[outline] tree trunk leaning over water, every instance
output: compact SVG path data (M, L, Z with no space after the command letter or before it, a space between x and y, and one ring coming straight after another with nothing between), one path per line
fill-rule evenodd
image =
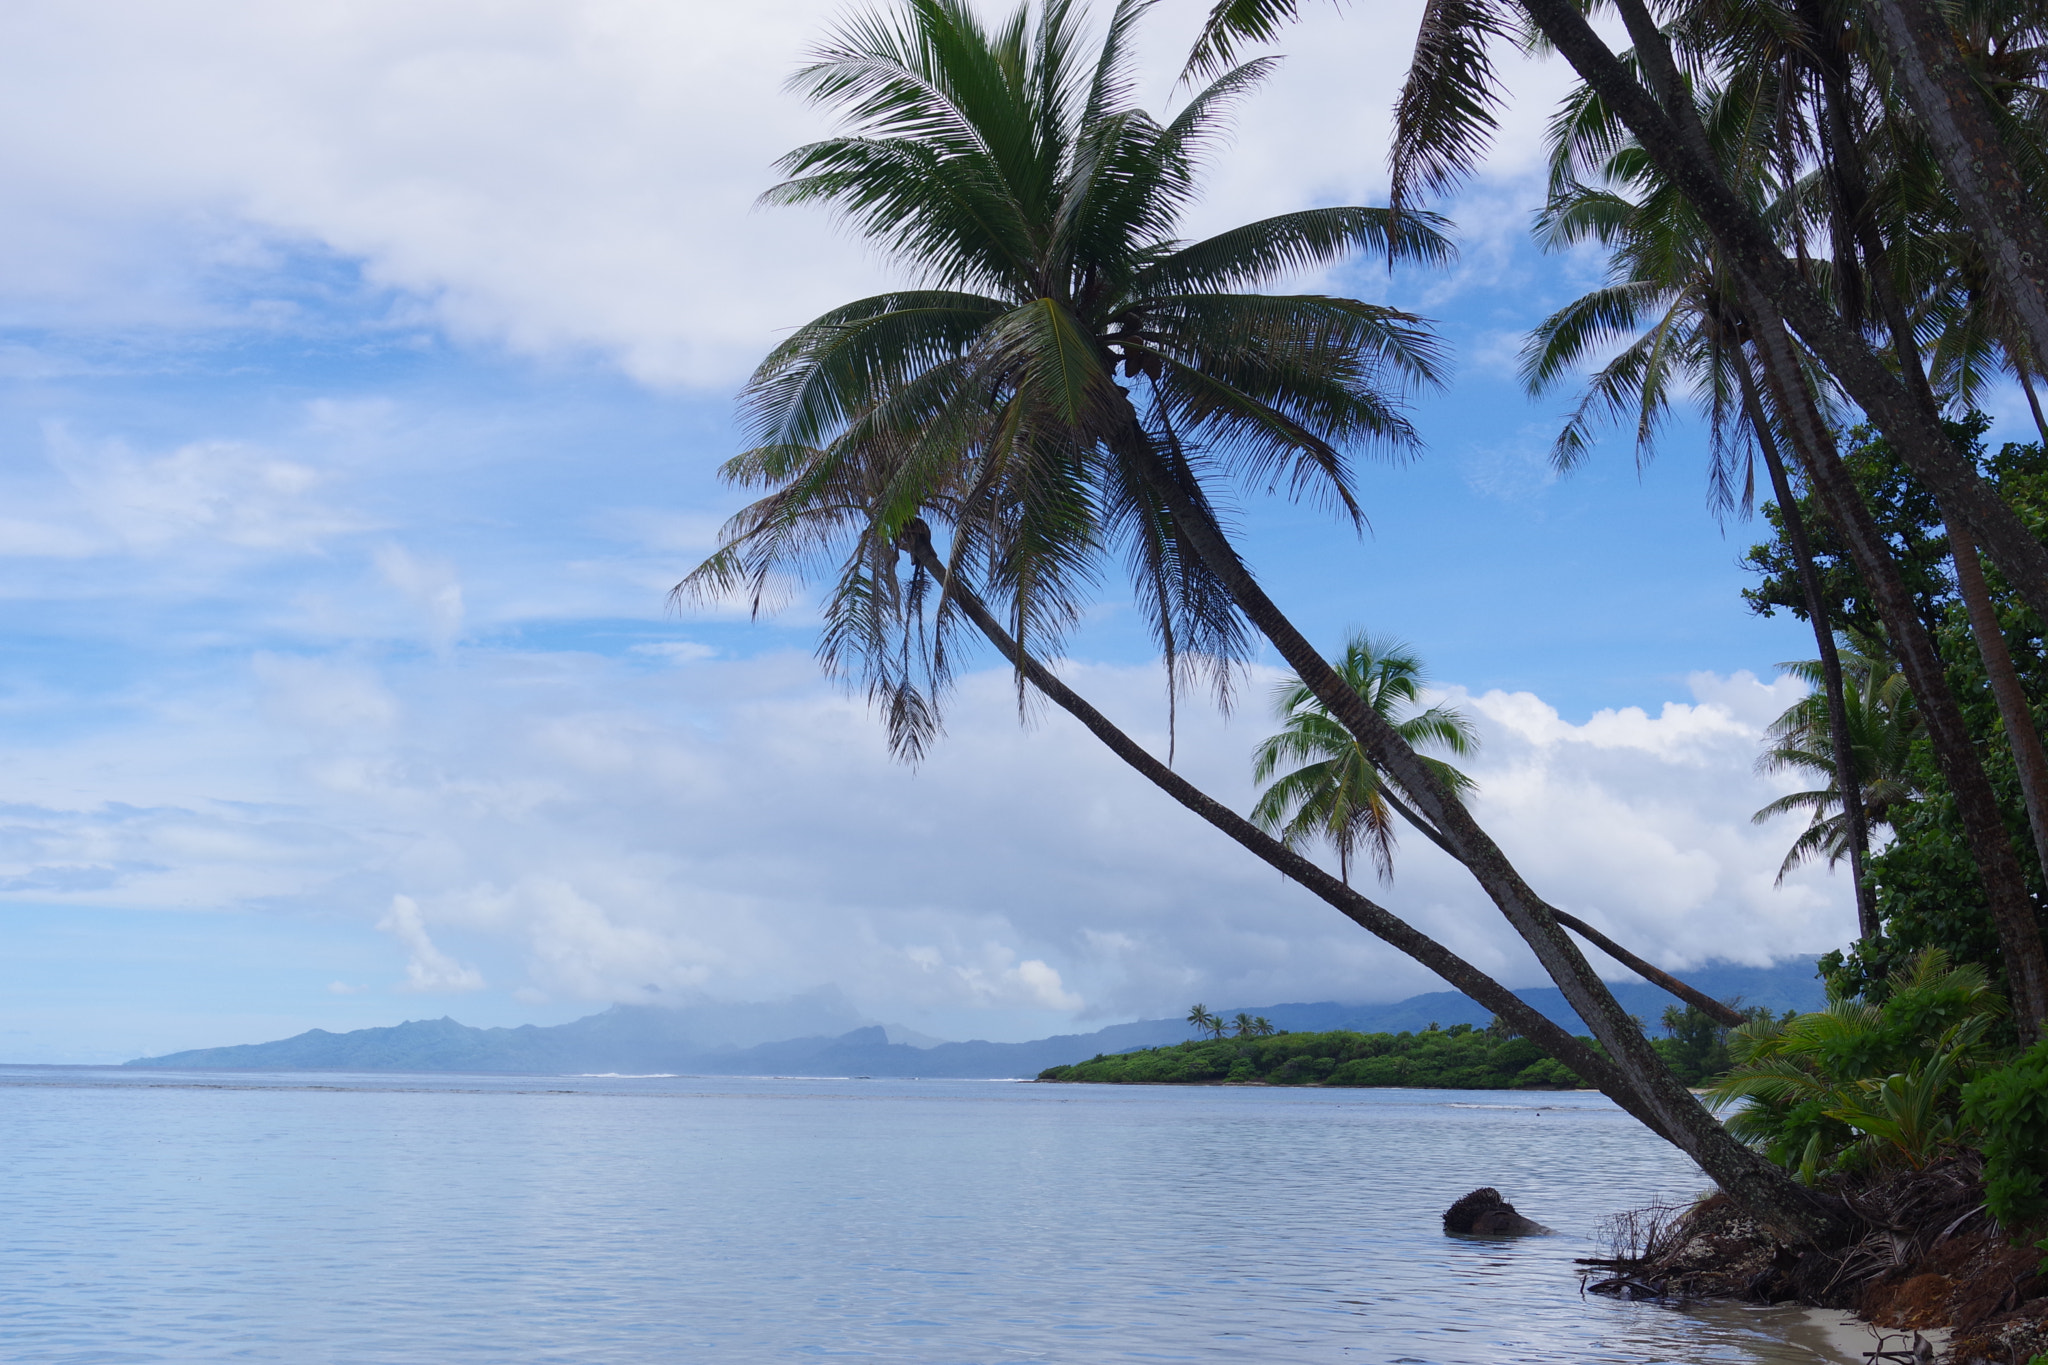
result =
M1618 1067L1662 1131L1746 1209L1797 1241L1825 1244L1849 1233L1843 1214L1727 1132L1676 1077L1651 1046L1641 1027L1619 1004L1557 920L1553 909L1530 889L1504 854L1385 720L1352 691L1259 586L1180 469L1168 468L1132 415L1123 454L1142 471L1175 521L1177 534L1230 593L1236 605L1338 721L1360 742L1369 758L1416 800L1423 814L1532 950L1543 968Z
M1554 906L1552 912L1559 924L1588 941L1614 959L1725 1027L1739 1027L1747 1021L1742 1014L1645 960L1592 926ZM1388 804L1410 824L1454 860L1459 857L1444 836L1391 792L1382 792Z
M1038 691L1075 718L1117 756L1174 799L1264 861L1507 1022L1552 1057L1574 1070L1650 1129L1669 1140L1618 1068L1496 981L1204 793L1133 740L1016 643L976 594L951 576L931 542L929 528L919 519L908 525L897 543L940 586L991 644Z

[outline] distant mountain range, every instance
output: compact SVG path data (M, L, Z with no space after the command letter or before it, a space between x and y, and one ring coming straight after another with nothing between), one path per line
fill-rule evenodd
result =
M125 1063L146 1068L571 1074L650 1073L975 1078L1026 1077L1089 1057L1178 1042L1192 1035L1181 1019L1145 1020L1021 1043L952 1042L917 1047L918 1036L879 1025L740 1045L779 1018L818 1018L815 1007L788 1014L778 1006L735 1006L722 1027L715 1008L617 1005L598 1014L551 1027L471 1028L446 1017L337 1034L318 1029L274 1042L180 1052ZM1388 1004L1296 1003L1242 1007L1290 1031L1398 1032L1488 1022L1491 1013L1457 992L1443 990ZM1716 963L1684 974L1687 981L1710 995L1778 1009L1817 1009L1825 999L1811 960L1793 960L1762 968ZM1612 984L1623 1007L1653 1023L1673 999L1653 985L1632 981ZM1543 1014L1578 1034L1586 1030L1555 987L1515 992Z

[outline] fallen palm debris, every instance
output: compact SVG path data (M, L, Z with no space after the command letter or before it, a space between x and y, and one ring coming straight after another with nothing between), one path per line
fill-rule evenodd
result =
M1911 1344L1865 1353L1872 1361L1932 1362L1933 1349L1920 1334L1940 1329L1950 1332L1947 1365L2021 1365L2048 1351L2048 1281L2041 1252L1999 1225L1986 1209L1981 1163L1968 1153L1884 1178L1841 1176L1822 1184L1853 1213L1866 1232L1852 1244L1834 1249L1793 1250L1718 1192L1688 1206L1664 1206L1632 1211L1609 1221L1609 1256L1581 1260L1587 1291L1629 1299L1723 1299L1849 1309L1876 1327L1915 1335Z

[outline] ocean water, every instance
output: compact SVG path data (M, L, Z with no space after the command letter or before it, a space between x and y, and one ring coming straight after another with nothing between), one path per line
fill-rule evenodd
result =
M1773 1362L1835 1359L1786 1342L1783 1315L1738 1307L1688 1311L1581 1296L1571 1259L1593 1253L1601 1219L1621 1208L1698 1191L1700 1174L1599 1097L1579 1094L1069 1086L995 1082L692 1078L291 1075L0 1068L0 1359L10 1363L255 1362L356 1365L857 1361L990 1365L1000 1362L1363 1362L1504 1365L1509 1362ZM1438 1215L1458 1194L1489 1183L1558 1235L1518 1240L1446 1238Z

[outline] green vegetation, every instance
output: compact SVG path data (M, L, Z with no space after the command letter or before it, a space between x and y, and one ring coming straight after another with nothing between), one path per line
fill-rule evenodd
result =
M2033 1046L2008 1065L1967 1085L1962 1092L1962 1119L1976 1134L1985 1157L1986 1201L1992 1213L2008 1226L2024 1226L2048 1215L2048 1040Z
M1881 930L1821 960L1832 992L1882 1002L1891 977L1928 948L1939 948L1955 962L1981 965L1996 989L2006 986L2005 949L1988 907L1961 811L1910 695L1903 694L1863 577L1810 495L1796 499L1795 512L1811 522L1812 555L1827 617L1843 625L1848 720L1859 780L1872 828L1889 827L1893 837L1864 864ZM2017 847L2030 846L2027 808L2020 775L1956 579L1941 507L1884 441L1865 428L1851 433L1843 457L1889 546L1917 617L1935 643L1970 741L1979 754L2009 840ZM2008 443L1992 452L1981 442L1986 420L1976 415L1947 425L1952 439L1968 450L1986 481L2035 525L2048 528L2048 460L2039 444ZM2048 649L2029 611L2001 576L1986 575L1990 606L2007 627L2006 642L2015 679L2034 709L2048 703ZM1762 579L1744 595L1759 614L1808 613L1798 584L1783 511L1773 503L1762 510L1777 534L1750 549L1745 561ZM1795 860L1810 848L1832 859L1840 848L1831 741L1816 716L1799 725L1789 711L1780 728L1798 728L1794 747L1810 756L1805 766L1828 780L1810 807L1817 821L1792 852ZM2048 888L2036 859L2023 860L2038 926L2048 927Z
M1264 1019L1253 1021L1265 1029L1225 1038L1221 1019L1197 1004L1188 1020L1213 1036L1176 1045L1096 1057L1086 1062L1046 1069L1039 1080L1114 1083L1236 1083L1461 1089L1550 1089L1582 1087L1584 1082L1570 1069L1497 1021L1482 1030L1465 1023L1415 1032L1365 1034L1344 1030L1316 1033L1276 1033ZM1697 1086L1728 1068L1730 1030L1694 1007L1673 1007L1663 1013L1666 1036L1653 1041L1657 1052L1682 1080ZM1768 1011L1751 1011L1753 1019L1768 1018Z
M1114 1083L1233 1083L1461 1089L1554 1089L1579 1087L1580 1079L1529 1041L1499 1030L1460 1025L1417 1033L1363 1034L1355 1032L1281 1033L1264 1037L1197 1040L1046 1069L1039 1080Z
M2000 1054L1992 1039L1994 1025L2006 1014L2006 1002L1990 988L1985 970L1974 964L1955 965L1939 949L1931 949L1894 977L1883 1005L1840 999L1825 1010L1780 1021L1759 1021L1736 1030L1731 1044L1737 1066L1708 1092L1715 1103L1747 1102L1729 1121L1729 1128L1810 1184L1822 1171L1900 1168L1918 1169L1961 1146L1971 1134L1959 1113L1963 1084L1995 1067Z
M1232 0L1211 10L1178 112L1162 120L1137 107L1129 41L1147 0L1119 0L1093 31L1074 0L1042 0L986 22L966 0L906 0L845 19L794 84L842 119L836 135L790 153L770 202L831 206L900 273L899 288L821 314L767 356L741 398L753 444L724 473L765 495L738 515L683 590L754 601L824 571L822 660L877 704L898 753L915 759L936 737L960 642L975 631L1015 667L1021 702L1035 688L1176 801L1360 925L1490 1006L1691 1156L1753 1215L1796 1241L1842 1246L1863 1232L1839 1207L1756 1157L1680 1089L1726 1061L1798 1071L1813 1095L1749 1091L1758 1140L1798 1169L1915 1159L1980 1133L2023 1206L2033 1148L1995 1135L2027 1121L2024 1072L1993 1081L2002 1047L2034 1042L2048 1014L2040 887L2048 849L2048 763L2036 722L2048 585L2038 461L1986 459L1940 419L1971 407L2001 369L2027 385L2048 358L2048 235L2028 170L2043 156L2032 66L2048 31L2035 6L1972 10L1964 30L1921 0L1884 0L1889 21L1849 25L1811 4L1738 11L1618 1L1633 50L1616 54L1576 6L1544 0L1430 6L1396 108L1391 205L1312 208L1190 241L1182 226L1228 109L1270 70L1232 51L1269 40L1303 8L1294 0ZM1710 421L1710 483L1723 510L1746 511L1760 460L1784 531L1762 597L1813 622L1827 713L1792 717L1773 760L1836 784L1791 803L1822 821L1801 849L1850 860L1862 933L1831 979L1844 1004L1821 1020L1756 1021L1734 1042L1682 1013L1653 1047L1567 938L1565 925L1472 817L1451 778L1271 600L1235 543L1235 510L1260 493L1319 501L1359 525L1353 459L1417 445L1404 399L1446 374L1426 320L1364 299L1261 291L1368 256L1425 265L1449 258L1448 225L1423 205L1475 169L1497 121L1499 54L1515 42L1556 52L1582 79L1551 123L1546 241L1605 247L1613 277L1538 330L1528 377L1537 389L1599 366L1555 453L1561 469L1584 459L1594 419L1627 420L1646 455L1676 395L1695 394ZM1316 741L1270 751L1271 767L1307 763L1259 814L1284 840L1194 787L1043 667L1121 564L1175 688L1200 676L1225 697L1265 641L1300 681ZM1092 1078L1464 1085L1566 1083L1573 1073L1504 1032L1277 1037L1201 1014L1208 1041L1080 1066ZM1298 844L1334 839L1346 875L1354 846L1385 864L1388 807L1459 861L1573 1001L1601 1046L1570 1038L1473 965L1300 855ZM1900 970L1930 946L1992 975L2016 1004L2008 1023L1980 1010L1931 1033L1888 995ZM1835 632L1849 626L1905 680L1881 699L1906 750L1887 766L1850 717Z
M1353 857L1362 844L1383 881L1392 877L1397 802L1416 800L1375 764L1358 741L1299 678L1289 676L1275 688L1275 709L1284 729L1260 743L1254 751L1254 781L1266 784L1250 817L1292 849L1324 841L1338 854L1340 877L1348 883ZM1457 708L1424 704L1425 681L1419 659L1406 646L1357 632L1332 664L1343 683L1415 749L1437 746L1462 756L1476 751L1476 731ZM1440 759L1425 757L1422 761L1447 790L1465 798L1474 786L1468 777Z
M1735 1031L1729 1042L1736 1066L1707 1092L1714 1103L1744 1102L1727 1126L1808 1184L1829 1173L1886 1173L1918 1169L1969 1148L1983 1153L1987 1207L2007 1228L2023 1228L2048 1215L2048 1040L2016 1053L2006 1035L2007 1002L1990 985L1988 972L1976 963L1955 964L1940 948L1928 948L1888 979L1881 1004L1842 998L1820 1012L1756 1021Z

